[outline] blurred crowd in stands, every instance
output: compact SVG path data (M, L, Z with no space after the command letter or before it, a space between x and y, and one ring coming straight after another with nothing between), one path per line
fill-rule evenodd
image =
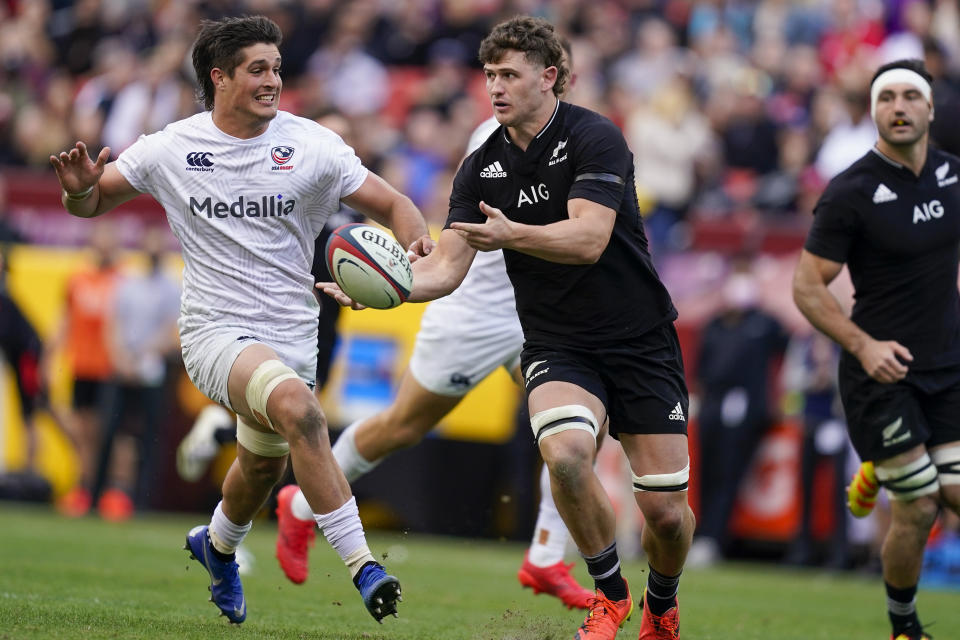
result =
M696 336L683 339L689 374L701 398L718 391L717 423L729 428L728 399L751 384L763 396L768 368L757 366L758 381L732 385L727 374L711 389L711 359L698 330L712 325L726 346L765 306L794 334L789 348L775 319L769 319L769 350L750 356L770 363L789 353L787 370L799 381L777 391L814 397L795 412L805 423L803 483L809 495L814 454L836 458L840 479L847 456L844 435L824 439L822 425L837 425L833 383L816 372L833 370L834 347L817 346L789 299L789 279L796 258L778 261L741 242L739 258L689 253L694 222L738 223L742 228L786 226L796 230L790 250L798 249L812 209L826 182L872 146L877 135L869 111L869 81L878 65L899 58L923 58L932 76L937 119L931 133L936 145L960 155L960 0L0 0L0 242L44 241L48 233L32 222L36 215L8 215L3 175L50 175L49 156L83 139L93 152L110 145L114 157L138 138L203 108L197 101L189 48L202 18L265 13L284 29L282 109L310 118L342 114L361 160L414 200L433 225L445 221L452 179L473 128L491 114L477 57L479 43L497 21L520 13L546 17L571 41L576 82L567 100L603 113L623 128L635 158L638 194L656 260L685 322L694 325ZM775 400L759 416L737 418L752 446L782 411ZM802 564L809 556L809 500L791 557ZM82 474L103 484L103 459L97 473L91 457ZM723 285L731 274L740 276L739 296ZM720 537L730 509L716 515ZM135 377L120 381L125 392L137 386ZM744 349L757 347L753 339L741 341ZM749 257L745 268L730 266ZM57 221L69 218L57 207Z
M142 135L198 110L188 50L201 18L262 12L283 27L284 109L312 118L337 110L355 124L357 151L364 161L413 198L432 222L443 222L451 178L473 126L490 115L475 54L481 39L496 21L521 12L546 17L571 39L578 81L568 100L602 112L622 126L635 155L638 187L655 247L664 252L685 246L682 221L692 216L712 218L747 212L783 217L810 210L824 183L870 146L876 137L868 108L868 79L878 64L902 57L924 58L934 77L937 115L933 138L944 148L960 153L960 132L948 116L960 109L960 12L958 0L590 0L0 0L0 164L47 168L48 156L82 138L93 148L108 144L116 155Z

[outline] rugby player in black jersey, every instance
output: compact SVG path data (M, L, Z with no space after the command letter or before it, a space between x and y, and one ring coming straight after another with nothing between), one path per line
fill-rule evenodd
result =
M941 506L960 513L960 297L957 286L960 239L960 159L929 146L929 129L933 116L930 77L919 60L901 60L879 67L871 84L871 107L879 135L876 146L830 182L814 210L815 218L794 276L794 302L811 323L844 347L839 368L839 384L851 440L862 460L872 461L877 479L890 496L892 521L881 551L893 640L926 640L915 605L925 543ZM855 304L849 318L827 288L846 263L855 289Z
M594 112L558 100L568 79L560 41L549 22L522 16L497 25L481 45L479 55L499 128L462 165L453 184L448 222L432 255L415 261L413 302L445 296L458 286L477 252L503 249L525 339L521 361L533 430L550 475L555 502L594 579L597 590L588 616L574 637L583 640L612 639L633 611L633 599L621 574L615 541L615 515L610 501L592 468L598 441L608 431L619 440L630 462L636 500L645 518L642 541L650 566L639 637L646 640L679 638L677 586L695 524L687 499L689 464L686 429L688 402L679 343L673 325L677 313L653 266L636 201L632 155L618 127ZM343 304L353 304L334 284L320 284Z

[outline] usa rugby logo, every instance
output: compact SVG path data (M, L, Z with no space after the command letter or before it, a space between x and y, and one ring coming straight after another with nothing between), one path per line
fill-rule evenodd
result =
M276 146L271 151L271 158L276 166L271 167L272 170L289 170L293 168L293 165L287 165L294 153L295 149L289 146Z

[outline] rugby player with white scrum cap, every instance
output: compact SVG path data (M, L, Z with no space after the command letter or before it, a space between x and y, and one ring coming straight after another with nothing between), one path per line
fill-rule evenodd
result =
M814 220L794 276L793 295L799 309L815 327L844 347L839 366L839 385L851 440L860 457L872 464L879 486L884 486L891 501L892 520L881 551L892 640L927 640L916 610L916 596L926 539L941 507L960 513L960 297L957 284L960 249L960 159L929 146L929 127L934 117L930 77L919 60L900 60L879 67L871 83L871 110L879 135L876 146L830 182L814 210ZM847 264L855 290L855 302L849 318L827 287ZM868 481L862 485L865 495L851 495L852 500L871 501Z

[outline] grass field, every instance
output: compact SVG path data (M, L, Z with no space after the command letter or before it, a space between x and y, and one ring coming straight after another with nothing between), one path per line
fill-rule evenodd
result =
M66 521L48 509L0 502L0 640L27 638L83 639L172 638L184 639L249 638L362 640L557 640L571 638L584 614L566 610L556 600L521 589L514 576L524 548L514 543L380 533L368 536L376 554L387 553L386 566L400 578L405 592L399 619L388 618L381 627L366 612L339 559L319 535L311 559L311 576L304 585L292 585L282 574L273 557L274 522L258 522L247 541L256 558L255 572L244 579L249 618L241 627L229 625L208 600L206 572L181 549L187 529L206 520L201 516L153 515L116 525L93 518ZM681 590L682 636L685 640L889 639L881 582L878 577L839 575L736 563L707 570L685 572ZM960 596L955 592L921 591L920 613L938 640L960 638ZM627 563L624 570L638 594L645 578L644 563ZM636 639L640 627L637 613L617 638ZM585 571L579 562L575 574L584 583Z

